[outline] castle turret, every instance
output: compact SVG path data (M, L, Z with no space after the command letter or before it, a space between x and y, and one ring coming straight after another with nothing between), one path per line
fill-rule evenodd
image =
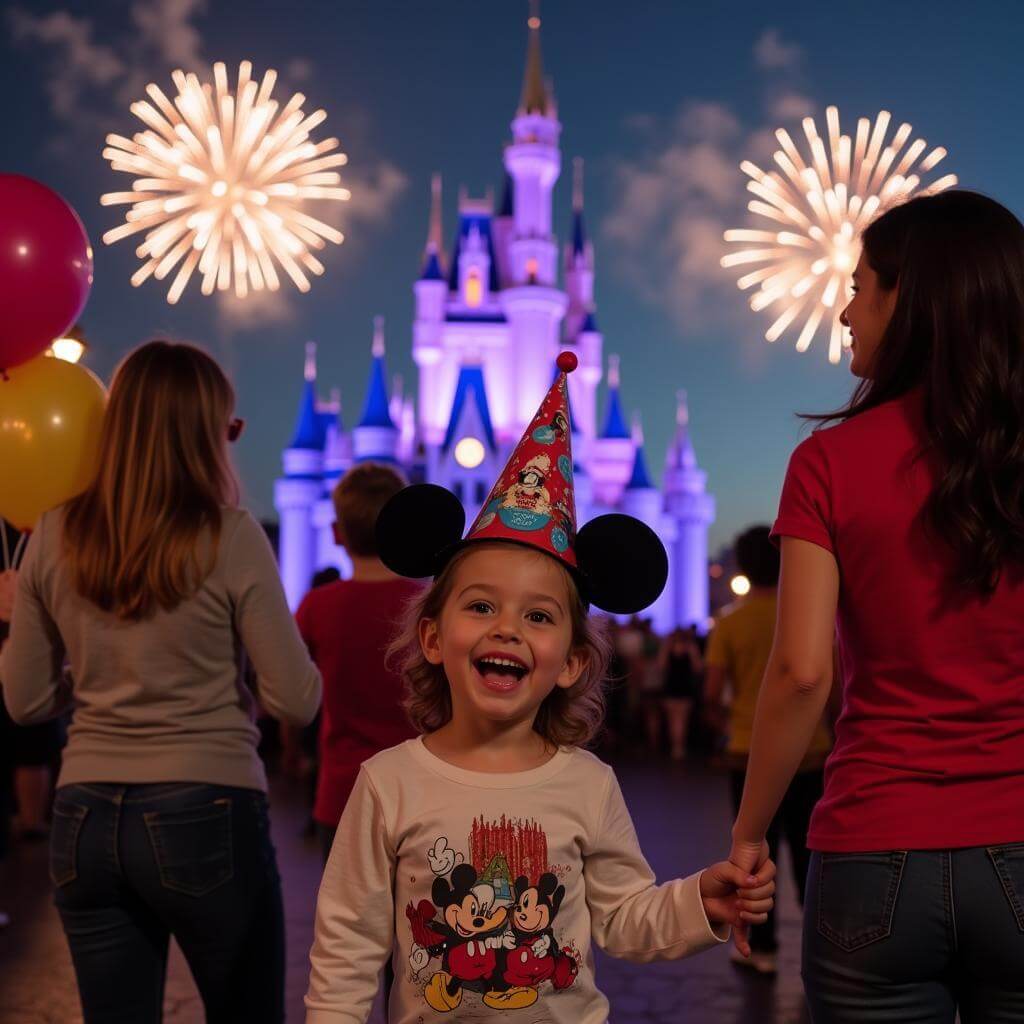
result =
M440 174L435 173L432 178L432 191L430 223L419 279L414 283L415 303L415 317L413 327L413 357L418 369L420 415L427 417L427 432L440 433L444 426L437 416L433 416L435 405L432 399L440 391L444 345L443 334L446 302L449 294L449 289L443 251L442 224L442 183Z
M365 460L396 461L399 432L391 417L389 406L383 325L383 318L377 315L374 319L373 357L366 399L360 423L353 429L353 451L356 462Z
M684 626L695 624L703 631L709 615L707 531L715 516L714 496L706 493L706 473L699 468L689 432L689 416L686 391L678 391L677 396L676 432L667 454L663 486L664 490L666 514L676 523L676 540L669 548L670 564L669 585L673 594L675 622Z
M634 458L633 441L623 415L619 391L620 387L619 357L613 354L609 358L607 402L603 427L591 445L591 471L596 499L603 505L612 506L617 504L633 470Z
M511 124L513 141L504 151L504 164L514 184L512 237L509 242L509 286L502 293L502 305L510 324L511 343L516 361L509 385L515 387L515 432L524 429L547 389L547 368L556 355L561 322L567 307L566 294L557 288L557 244L552 232L552 191L560 173L561 159L558 144L561 127L551 90L543 75L540 44L540 18L535 1L529 22L529 41L522 92L517 113Z
M275 482L274 502L279 516L279 563L289 607L294 610L308 590L316 566L317 546L313 516L314 508L322 492L324 464L324 424L317 407L316 384L316 343L308 342L306 348L303 389L293 437L282 458L284 475Z

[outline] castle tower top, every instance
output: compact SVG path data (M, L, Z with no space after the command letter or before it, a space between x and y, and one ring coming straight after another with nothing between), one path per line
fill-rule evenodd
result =
M539 0L531 0L528 22L529 33L526 63L522 90L517 114L540 114L546 116L553 116L553 104L543 72L540 38L541 21L539 7Z

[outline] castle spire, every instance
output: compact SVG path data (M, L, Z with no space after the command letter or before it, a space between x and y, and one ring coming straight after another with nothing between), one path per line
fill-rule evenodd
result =
M519 114L536 113L546 115L550 113L551 103L543 72L541 53L540 34L541 19L539 9L539 0L530 0L530 15L528 19L529 37L523 84L519 107Z
M637 490L653 488L646 462L644 447L644 438L640 412L635 412L633 417L632 438L635 450L633 466L631 476L626 486L627 490Z
M374 331L372 347L373 359L366 399L359 427L382 427L394 429L394 424L390 414L385 361L385 346L382 316L375 316L374 321Z
M687 392L683 389L679 389L676 394L677 403L676 414L676 432L673 440L668 449L666 460L666 468L671 469L689 470L697 468L696 454L691 441L688 428L689 418Z
M316 341L308 341L305 346L304 380L308 382L315 382L317 375L316 353L317 349Z
M626 426L622 410L619 392L620 380L619 357L615 355L609 355L608 390L605 422L600 437L607 439L629 439L631 435Z
M587 256L588 242L584 219L584 201L583 182L584 162L582 157L576 157L573 161L574 176L573 185L573 228L572 251L574 257Z

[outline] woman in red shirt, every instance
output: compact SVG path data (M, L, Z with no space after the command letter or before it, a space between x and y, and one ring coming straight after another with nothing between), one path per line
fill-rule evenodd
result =
M732 859L749 869L764 859L763 836L807 748L832 684L833 641L837 634L844 702L823 796L812 818L807 845L813 852L805 908L803 975L814 1024L911 1021L952 1024L959 1008L962 1023L1024 1021L1024 227L1007 209L980 195L960 191L912 200L885 213L865 231L851 299L842 319L853 335L851 371L860 381L846 409L816 419L837 424L812 434L792 454L773 533L782 541L782 567L775 643L758 704L746 789L734 829Z

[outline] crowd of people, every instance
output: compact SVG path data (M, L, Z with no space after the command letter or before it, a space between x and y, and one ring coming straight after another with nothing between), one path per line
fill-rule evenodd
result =
M571 353L469 532L455 495L431 485L408 486L391 467L362 463L334 489L335 535L354 565L351 579L320 581L291 616L267 537L239 503L227 445L241 433L232 386L214 360L194 346L153 341L130 353L115 373L103 427L100 471L86 491L38 521L19 569L0 576L0 678L6 712L0 794L0 858L12 806L20 842L46 834L48 767L66 734L49 822L50 873L87 1024L159 1021L170 937L182 947L210 1022L284 1020L284 902L270 826L258 715L282 722L287 749L315 754L312 818L324 852L306 1003L308 1024L365 1021L381 984L398 1024L454 1012L466 1001L481 1020L543 1001L547 1020L605 1024L610 1008L594 977L591 943L636 962L685 957L732 940L737 963L774 971L774 848L785 837L804 914L802 976L814 1024L909 1020L996 1024L1024 1019L1024 648L1024 511L1024 225L993 200L953 190L895 206L868 226L843 322L851 331L856 389L847 407L825 416L791 456L774 525L751 527L735 541L751 594L720 613L708 639L687 628L660 638L640 615L664 586L668 562L657 536L630 517L601 517L575 530L566 378L577 362ZM603 740L607 751L637 748L677 761L705 752L729 775L736 817L719 862L658 885L644 857L613 770L587 749ZM525 464L552 471L527 494L518 485Z

